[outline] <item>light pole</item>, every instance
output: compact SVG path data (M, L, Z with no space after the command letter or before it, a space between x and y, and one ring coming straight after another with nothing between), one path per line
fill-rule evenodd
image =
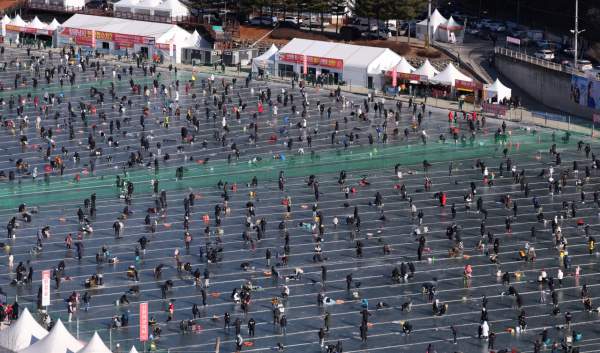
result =
M574 63L573 67L576 71L578 66L578 64L577 66L578 54L578 35L586 31L585 30L579 30L578 25L578 1L580 0L575 0L575 26L574 30L569 31L574 34L574 47L573 45L574 53Z
M427 34L425 46L428 47L429 47L431 39L431 32L430 25L431 23L432 1L430 0L428 2L428 9L427 28ZM409 38L410 36L410 26L409 28Z

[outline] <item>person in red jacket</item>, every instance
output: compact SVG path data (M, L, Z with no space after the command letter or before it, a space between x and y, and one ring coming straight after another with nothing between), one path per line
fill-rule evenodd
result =
M174 304L173 302L169 302L168 309L168 315L167 322L172 321L174 317Z
M447 202L447 196L445 192L441 192L443 193L440 193L440 205L441 207L445 207Z

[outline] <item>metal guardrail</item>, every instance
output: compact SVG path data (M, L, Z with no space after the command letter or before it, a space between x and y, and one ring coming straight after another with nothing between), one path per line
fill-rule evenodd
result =
M569 74L581 75L582 73L570 67L532 56L525 53L505 48L499 47L495 47L493 52L497 55L501 55L546 68L552 70L562 72Z
M172 24L181 23L200 25L207 23L201 18L194 16L175 16L171 17L167 16L150 15L148 14L134 13L126 11L114 11L112 16L116 17L137 20L150 22L173 23Z

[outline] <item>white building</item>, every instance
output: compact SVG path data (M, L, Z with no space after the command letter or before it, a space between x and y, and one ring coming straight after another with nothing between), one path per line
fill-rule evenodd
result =
M347 84L357 86L366 87L370 89L381 89L385 80L383 75L400 62L401 57L389 49L385 48L352 45L341 43L310 40L295 38L279 50L275 58L276 75L289 77L295 74L303 74L306 65L306 73L310 76L317 76L323 74L331 74L336 82L343 81Z
M64 8L76 9L80 9L84 8L86 4L93 0L31 0L32 5L47 5L55 7Z
M117 54L122 54L126 51L131 54L140 52L148 57L162 56L165 62L182 63L182 49L196 46L199 41L197 34L193 34L176 25L171 24L139 21L127 19L76 14L61 25L58 30L56 42L58 46L76 45Z
M132 14L142 16L150 16L174 18L189 16L190 12L187 6L182 3L178 0L122 0L114 3L114 10L119 16L123 15Z

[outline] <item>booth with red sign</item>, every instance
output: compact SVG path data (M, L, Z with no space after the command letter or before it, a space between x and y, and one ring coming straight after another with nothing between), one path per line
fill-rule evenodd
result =
M282 77L300 77L318 84L338 84L363 87L370 89L383 90L385 86L385 72L391 69L401 61L401 57L388 48L361 46L343 43L294 38L281 48L275 59L275 75Z
M428 77L423 75L409 73L395 72L393 70L385 72L385 83L386 91L390 94L394 94L398 93L422 95L425 92L421 92L428 86Z
M314 77L318 75L328 75L331 80L336 83L342 80L343 68L344 67L342 59L326 57L320 57L307 55L279 52L279 76L285 77L290 76L293 71L293 65L288 64L296 64L301 66L301 73L306 76L310 77Z
M155 45L155 39L152 37L115 33L78 28L62 27L59 31L59 37L63 38L58 43L66 42L73 44L111 52L128 51L131 53L136 49L149 56L149 47ZM169 50L168 44L166 49Z
M176 25L163 23L156 23L109 17L76 14L67 20L57 31L57 46L79 46L89 50L120 55L140 54L159 62L181 63L183 57L182 52L183 48L195 47L199 41L198 37Z
M469 103L473 104L477 103L482 98L483 84L480 82L475 81L455 80L455 87L456 91L459 96L459 100Z
M30 22L25 21L17 14L14 19L10 20L8 17L2 18L3 31L8 42L21 43L43 43L47 46L51 46L53 43L53 38L54 28L50 25L39 20L37 16Z

